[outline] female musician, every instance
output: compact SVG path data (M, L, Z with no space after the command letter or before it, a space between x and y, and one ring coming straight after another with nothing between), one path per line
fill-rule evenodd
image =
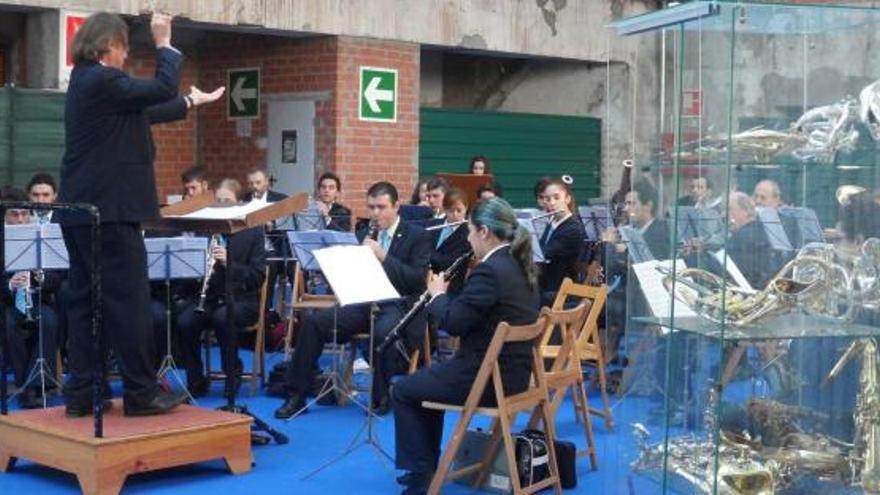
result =
M441 273L450 267L453 262L471 249L468 239L468 230L465 224L445 226L439 230L434 231L433 242L434 250L431 255L430 262L430 268L435 273ZM443 205L446 215L446 223L454 224L465 220L468 207L467 198L461 189L451 189L444 197ZM463 271L457 274L453 274L448 291L449 295L457 295L460 291L464 281Z
M447 284L436 274L428 282L428 292L432 297L428 307L429 315L451 334L461 338L460 349L452 359L421 370L400 380L392 388L392 403L395 415L396 451L396 466L408 472L397 480L405 487L404 494L424 493L439 459L444 413L422 408L422 400L463 404L468 394L498 323L504 321L514 325L531 324L537 319L539 305L535 267L532 261L530 238L526 230L518 225L514 210L502 198L479 201L473 208L468 226L468 239L479 262L468 279L460 295L453 299L446 294ZM505 346L499 359L506 392L517 393L527 388L531 369L529 354L530 342ZM493 405L494 391L489 386L483 399L485 405Z
M427 199L428 191L427 187L428 179L420 179L416 184L411 197L410 203L411 205L428 206L428 201Z
M491 167L486 157L479 155L472 157L470 162L469 173L475 175L492 175Z
M548 212L555 212L540 238L540 245L543 252L544 262L541 267L540 285L542 305L551 305L564 278L569 277L577 281L577 264L583 251L585 234L583 225L578 217L569 184L559 178L552 178L547 181L542 197L544 209Z
M263 282L266 263L263 227L258 227L244 230L229 236L214 245L210 254L216 260L208 282L204 311L197 311L199 300L191 301L178 317L183 364L186 370L189 391L195 397L207 395L210 384L204 373L200 351L200 336L204 330L213 329L217 335L222 351L238 344L237 334L228 331L226 323L226 306L223 299L225 293L227 269L234 271L235 327L242 328L253 324L258 320L259 306L259 290ZM222 180L214 193L218 203L237 203L240 197L241 185L233 179ZM238 359L233 363L226 362L226 351L221 352L222 368L227 377L227 387L237 388L240 383L241 364Z

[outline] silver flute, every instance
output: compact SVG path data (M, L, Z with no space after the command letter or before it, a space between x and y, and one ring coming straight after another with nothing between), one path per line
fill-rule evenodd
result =
M467 220L459 220L461 221L440 224L424 228L425 231L431 231L438 230L442 229L446 227L454 227L463 224L467 223Z

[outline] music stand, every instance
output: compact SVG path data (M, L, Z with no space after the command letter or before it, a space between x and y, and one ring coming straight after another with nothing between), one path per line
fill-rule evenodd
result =
M69 259L59 224L26 224L5 226L5 252L10 254L5 264L5 271L10 272L22 271L35 272L31 279L38 282L35 292L33 286L23 289L29 292L34 291L37 295L37 305L39 309L32 318L37 325L37 357L23 385L12 397L17 395L27 389L29 385L39 380L43 407L47 407L46 386L47 381L55 386L60 391L62 386L49 371L44 350L44 339L42 313L42 291L40 285L45 270L65 270L69 268ZM5 373L5 369L0 369L0 373ZM30 312L25 316L31 318Z
M795 248L799 249L810 243L825 243L825 238L822 227L814 210L804 207L782 207L778 209L778 213L791 243Z
M677 206L675 210L677 225L677 238L680 244L694 238L701 238L704 244L711 247L720 246L724 245L724 225L720 213L716 210L712 208L701 208L689 206Z
M626 245L629 258L631 263L635 264L656 259L648 247L644 238L640 231L630 226L621 226L618 230L621 238Z
M602 235L609 227L614 225L611 215L611 211L607 205L596 205L592 206L582 206L578 207L578 213L585 229L587 241L598 242L602 240Z
M161 362L157 377L163 378L170 373L187 395L190 401L197 403L178 373L178 367L173 357L171 339L172 330L171 325L171 280L194 279L202 279L205 275L206 261L208 245L208 239L204 237L195 237L183 236L181 237L151 238L144 239L147 256L148 274L150 280L164 280L166 292L166 352Z
M296 262L303 271L320 272L321 268L315 256L315 251L334 246L351 245L358 246L357 237L353 233L325 230L321 231L287 232L288 240L294 251ZM338 304L334 304L333 340L331 344L333 349L334 360L327 376L318 394L301 409L288 419L289 421L297 417L329 393L338 393L347 397L356 404L365 409L346 388L339 385L341 380L339 375L340 359L338 336L336 321Z
M792 245L786 233L778 212L775 208L756 207L758 218L766 234L772 250L777 251L789 252L793 250Z
M315 251L314 255L341 306L370 304L370 328L369 351L374 373L382 372L375 355L375 317L379 303L400 299L400 296L389 280L381 264L367 246L336 246ZM355 451L359 446L366 445L371 447L384 466L383 457L391 462L391 456L383 449L375 432L374 423L376 415L373 411L373 387L371 384L365 421L345 450L304 476L303 480L309 478ZM367 436L360 440L363 433Z
M524 228L530 236L533 262L538 263L542 263L546 261L540 244L540 240L537 233L537 229L535 223L530 218L517 218L520 228Z

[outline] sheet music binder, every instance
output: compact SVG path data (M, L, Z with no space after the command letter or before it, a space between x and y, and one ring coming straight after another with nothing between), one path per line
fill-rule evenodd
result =
M5 266L6 271L13 272L31 270L65 270L69 268L69 257L59 224L49 223L45 224L5 225L5 251L6 255Z
M359 244L354 233L325 230L318 230L314 231L287 231L288 240L293 249L295 257L299 262L303 270L312 271L320 270L320 266L314 255L314 251L321 249L339 245L357 245Z
M179 236L181 237L149 238L144 239L147 255L148 275L150 280L181 279L195 279L204 277L205 273L208 244L208 237L199 237Z

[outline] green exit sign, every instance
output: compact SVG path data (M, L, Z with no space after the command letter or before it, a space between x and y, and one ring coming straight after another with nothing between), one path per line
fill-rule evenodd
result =
M227 84L226 88L227 102L227 117L232 120L239 119L257 119L260 115L260 68L236 68L227 71Z
M390 122L397 122L398 71L394 69L360 66L359 119L365 121Z

